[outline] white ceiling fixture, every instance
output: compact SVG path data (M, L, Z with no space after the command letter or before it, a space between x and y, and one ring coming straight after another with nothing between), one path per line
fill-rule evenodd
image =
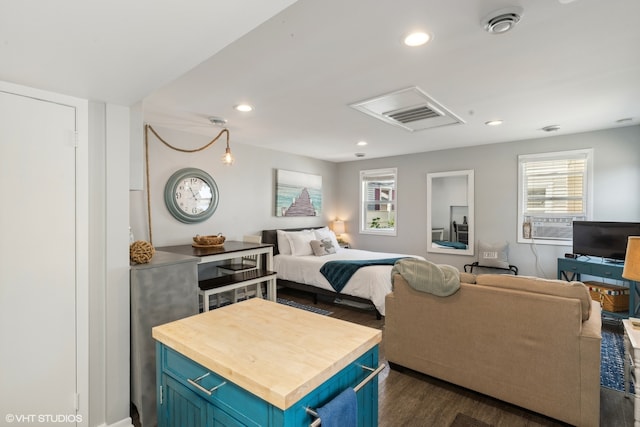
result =
M431 37L428 33L417 31L418 32L413 32L407 35L404 39L404 44L410 47L416 47L421 46L425 44L430 41Z
M496 126L504 124L502 120L492 120L490 121L485 122L485 125L490 126Z
M430 97L418 87L410 87L351 104L349 105L355 109L385 122L402 128L411 132L448 125L464 123L462 119L458 117Z
M554 132L559 130L562 128L558 125L550 125L542 128L543 131L548 132Z
M491 13L485 17L482 21L483 28L488 32L492 34L502 34L507 32L514 28L518 24L521 19L522 13L522 9L518 7L512 7L498 10Z
M233 107L238 111L243 112L249 112L253 111L254 107L249 104L246 104L242 103L244 104L239 104Z
M221 127L226 125L227 121L226 119L219 117L215 116L211 116L208 118L211 123L216 126L220 126Z

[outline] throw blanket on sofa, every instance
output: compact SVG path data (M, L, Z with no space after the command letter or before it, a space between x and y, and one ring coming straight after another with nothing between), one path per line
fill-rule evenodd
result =
M460 288L460 276L459 272L455 267L447 265L437 265L429 261L409 258L399 260L391 270L391 281L394 274L400 274L412 288L418 291L430 293L439 296L448 296L453 294Z
M363 267L375 265L394 265L399 260L404 258L387 258L385 259L361 260L343 260L329 261L322 265L320 269L321 274L327 279L336 292L341 292L349 280L356 271Z

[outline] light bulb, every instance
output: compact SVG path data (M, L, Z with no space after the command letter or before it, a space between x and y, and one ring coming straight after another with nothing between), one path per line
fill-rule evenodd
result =
M223 156L223 163L227 165L231 165L234 163L234 159L232 155L229 147L227 147L224 155Z

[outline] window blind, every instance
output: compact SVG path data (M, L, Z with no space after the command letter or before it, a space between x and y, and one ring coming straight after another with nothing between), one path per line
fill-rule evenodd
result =
M586 215L586 188L587 156L583 153L578 153L571 157L553 159L529 160L522 160L524 205L523 210L525 215L548 214Z

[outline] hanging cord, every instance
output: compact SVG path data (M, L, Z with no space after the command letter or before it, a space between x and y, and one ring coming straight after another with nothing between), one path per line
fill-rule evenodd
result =
M160 141L168 147L174 150L187 153L191 153L201 151L207 148L216 142L222 135L222 134L226 133L226 137L227 149L229 146L229 131L225 128L221 130L215 138L205 145L199 148L193 149L183 149L176 147L172 145L167 142L161 137L158 134L150 125L146 125L146 128L150 130Z
M153 244L152 235L152 221L151 210L150 193L151 195L150 186L149 155L149 144L148 131L150 130L158 139L160 141L169 148L179 152L192 153L201 151L211 146L224 134L226 134L226 142L227 152L229 152L229 131L225 128L220 131L216 137L204 146L194 149L184 149L173 146L164 140L150 125L146 124L145 127L145 159L146 173L147 195L148 232L149 234L149 243Z

